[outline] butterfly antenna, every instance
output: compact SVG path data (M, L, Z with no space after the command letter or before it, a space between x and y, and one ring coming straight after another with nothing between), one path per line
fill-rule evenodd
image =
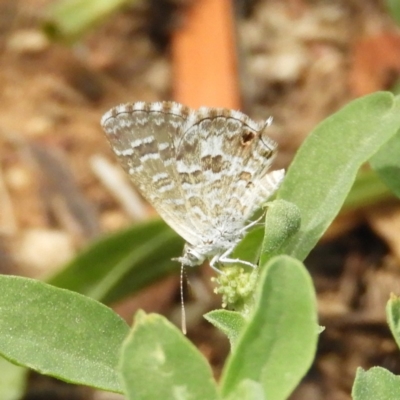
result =
M183 285L184 269L184 265L182 262L181 266L180 277L180 290L181 310L181 329L184 335L186 335L187 331L186 320L186 315L184 301L184 292Z

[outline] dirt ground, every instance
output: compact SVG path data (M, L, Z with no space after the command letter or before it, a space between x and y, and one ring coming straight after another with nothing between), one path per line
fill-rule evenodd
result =
M145 214L154 213L148 206L138 215L124 207L109 188L102 164L119 176L112 168L116 163L99 125L100 116L112 106L129 101L153 101L171 99L173 91L171 59L169 55L169 32L185 22L179 15L181 1L167 7L163 1L136 2L112 16L72 45L51 42L40 29L50 0L0 1L0 274L18 274L41 278L72 258L81 249L99 235L127 226ZM400 30L386 12L383 1L373 0L289 0L284 2L277 0L242 1L238 2L237 30L243 105L243 110L256 120L275 116L271 134L281 147L275 168L288 166L299 145L316 124L354 98L381 89L390 89L397 81L400 70ZM400 375L400 353L391 336L385 321L385 305L391 291L400 295L400 209L398 201L389 199L385 202L351 211L339 217L323 241L306 260L317 289L321 324L327 328L320 339L317 359L301 385L292 396L291 400L349 400L356 368L380 365ZM139 295L133 302L120 306L127 313L138 307L167 314L177 307L178 284L176 278L169 278ZM113 399L119 396L72 388L33 375L26 399L40 398ZM205 322L200 320L188 333L214 366L217 376L228 351L227 341Z

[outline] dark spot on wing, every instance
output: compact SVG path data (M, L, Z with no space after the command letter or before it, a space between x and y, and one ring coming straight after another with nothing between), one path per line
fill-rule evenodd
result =
M241 136L241 141L242 145L249 145L252 140L253 140L255 136L254 132L250 131L244 131Z

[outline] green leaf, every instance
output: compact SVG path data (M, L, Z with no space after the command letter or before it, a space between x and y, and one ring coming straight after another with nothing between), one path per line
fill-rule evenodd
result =
M267 265L262 267L262 273L254 313L238 339L235 350L229 358L224 370L221 385L223 395L227 396L236 390L242 380L248 379L258 382L262 385L267 399L281 400L286 399L308 370L313 360L315 354L319 329L317 322L316 298L311 278L301 262L286 256L280 256L271 260Z
M62 0L51 3L46 12L46 20L44 24L44 30L51 38L68 42L76 41L88 30L102 21L124 4L132 3L132 0Z
M384 369L379 367L375 367L366 372L362 368L358 368L352 391L352 396L353 400L396 400L400 399L400 377L395 375Z
M379 175L383 181L393 192L398 197L400 197L400 130L388 142L384 144L378 152L371 158L370 163L372 167Z
M346 198L341 211L348 211L375 204L394 197L389 189L385 184L380 177L374 170L370 169L361 168L357 175L356 179L347 197Z
M391 297L387 304L386 309L387 320L391 331L394 338L399 348L400 348L400 298L391 293Z
M0 353L6 358L14 363L28 367L42 374L53 376L65 381L94 387L108 391L121 392L121 389L116 369L119 349L129 330L125 322L109 308L93 300L73 292L53 287L45 283L26 278L11 276L0 276Z
M238 312L226 310L220 309L222 310L214 310L204 315L204 318L216 327L226 334L230 342L232 348L234 347L237 339L242 330L245 325L246 321L242 314Z
M257 382L248 379L244 379L246 380L241 381L235 391L230 394L225 400L266 400L265 394L262 386Z
M300 231L289 239L284 249L286 253L300 259L304 259L315 245L339 211L354 182L357 172L361 165L371 158L375 152L398 131L400 124L400 100L388 92L380 92L353 101L338 112L323 121L307 138L296 155L290 167L276 198L289 201L297 205L300 210L302 220Z
M236 247L231 258L238 258L242 260L246 260L256 264L259 262L262 248L261 244L267 228L272 236L277 226L270 230L270 224L279 224L278 218L284 218L288 219L284 214L285 211L280 211L285 207L283 203L289 207L285 212L289 214L293 212L294 213L297 209L296 205L282 200L275 200L266 204L267 209L264 228L259 226L248 232L244 238ZM291 226L294 222L291 220L287 223ZM289 203L293 208L289 210L290 208ZM298 216L292 215L296 218ZM282 224L280 224L281 228Z
M295 204L282 200L276 200L268 204L268 210L265 221L265 230L260 263L264 264L274 256L282 254L285 243L300 229L301 221L300 211Z
M20 400L25 392L26 386L26 381L27 369L18 366L11 363L4 358L0 357L0 399L5 400Z
M142 310L136 314L134 325L129 335L123 344L120 362L120 368L122 380L128 399L143 400L161 399L166 400L203 399L212 400L218 398L216 385L209 365L202 355L186 337L173 325L162 316L154 314L146 315Z
M158 219L141 224L135 225L128 229L101 239L85 250L62 270L47 280L50 284L72 290L109 304L137 291L155 281L173 272L179 273L179 264L170 260L171 258L180 255L182 251L183 241L177 234L162 221Z
M385 0L388 11L393 18L397 24L400 24L400 2L397 0Z
M261 244L264 232L264 229L260 227L256 227L247 233L243 240L237 245L232 255L232 258L238 258L242 260L246 260L256 265L259 260L261 248Z

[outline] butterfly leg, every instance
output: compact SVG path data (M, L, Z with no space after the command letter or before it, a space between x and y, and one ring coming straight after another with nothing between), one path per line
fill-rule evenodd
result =
M213 265L218 262L219 262L227 264L232 264L237 263L248 266L252 268L257 268L257 265L254 264L240 259L234 259L227 257L233 252L234 248L235 250L236 244L230 248L223 253L222 255L218 256L214 256L210 262L210 266L215 270L217 270L217 268ZM253 221L241 229L241 233L245 232L250 228L255 225L259 223L259 221L265 216L264 212L259 218L254 221Z
M257 268L257 265L254 264L240 259L236 259L228 258L228 255L232 253L232 252L236 246L236 244L234 247L230 248L224 253L218 257L219 256L215 256L211 261L212 263L215 258L217 259L214 262L220 261L219 262L227 264L232 264L237 263L242 264L248 266L252 268ZM210 265L211 267L211 262Z
M250 267L254 269L258 266L250 262L239 259L235 259L227 258L220 257L219 260L221 263L228 264L232 264L237 263L245 265Z
M263 214L257 219L253 221L241 229L240 232L243 233L248 231L248 229L256 225L264 218L265 214L265 212L263 212Z
M219 258L218 256L214 256L210 261L209 265L211 265L209 266L219 274L224 274L224 272L219 269L214 265L218 262Z
M212 258L210 262L210 267L219 273L223 273L214 265L219 262L226 264L232 264L237 263L248 266L252 268L257 268L257 265L240 259L234 259L227 257L232 253L235 248L237 244L234 245L227 250L221 255L217 255ZM253 221L241 229L240 233L244 233L250 228L259 223L259 221L265 216L264 212L259 218Z

